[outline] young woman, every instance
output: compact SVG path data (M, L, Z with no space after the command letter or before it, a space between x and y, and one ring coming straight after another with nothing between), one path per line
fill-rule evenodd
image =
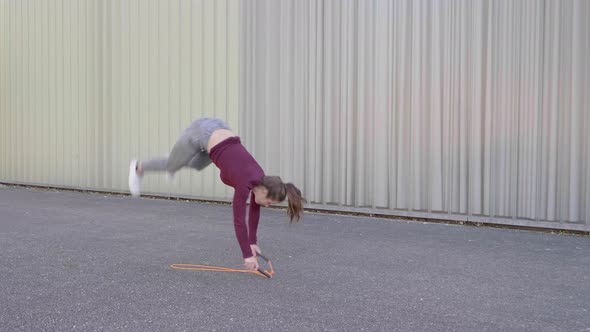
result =
M247 269L258 269L258 263L255 255L262 252L257 244L257 230L260 213L260 206L267 207L271 204L281 202L288 198L288 215L291 222L299 220L303 213L303 206L304 200L299 189L291 183L284 183L279 176L266 176L263 170L241 143L240 138L233 133L225 122L219 119L211 118L203 118L193 122L189 127L185 129L173 147L168 158L159 158L143 161L132 160L130 164L129 185L131 194L136 197L140 195L140 182L145 172L166 171L171 178L181 167L190 167L200 171L213 162L221 171L220 178L225 184L234 188L233 209L235 233L244 259L244 264ZM246 224L246 203L250 195L250 206L248 216L248 224Z

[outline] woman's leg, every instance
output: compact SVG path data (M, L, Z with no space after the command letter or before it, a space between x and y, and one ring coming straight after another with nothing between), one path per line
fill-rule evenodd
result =
M188 166L197 170L202 170L212 163L207 152L199 152L192 158L188 165Z
M161 172L166 171L166 167L168 162L168 157L162 157L160 158L155 158L143 161L138 161L137 168L138 174L139 172L142 176L144 171L153 172Z
M213 118L202 118L195 121L187 128L183 132L178 140L173 147L169 157L165 158L156 158L143 161L137 161L133 160L130 165L129 182L130 190L133 196L139 196L141 179L144 172L158 172L167 171L171 177L181 168L187 166L201 171L211 163L207 151L207 144L212 133L217 129L229 129L228 125L222 120Z
M179 144L175 145L175 149L178 148L178 150L185 151L185 145L190 146L192 155L188 160L174 155L178 162L172 160L174 152L171 155L167 167L167 171L172 174L179 169L174 169L176 164L177 165L187 166L200 171L212 163L207 152L207 148L208 142L213 132L218 129L229 129L229 126L222 120L214 118L202 118L193 122L183 133L183 137L186 137L187 144ZM180 153L180 155L187 155L184 153Z
M134 196L140 196L140 185L144 172L160 172L167 171L171 178L181 167L189 166L189 162L196 157L198 149L194 147L189 136L183 133L173 147L171 153L167 158L165 157L155 158L143 161L139 161L133 160L130 165L129 182L130 193Z

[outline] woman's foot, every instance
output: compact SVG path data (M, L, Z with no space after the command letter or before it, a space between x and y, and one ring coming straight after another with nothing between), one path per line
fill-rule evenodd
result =
M143 174L143 172L140 167L140 163L136 160L132 160L130 164L129 171L129 187L132 197L140 197L140 187L141 181Z
M176 180L175 174L167 172L166 175L167 173L167 180L169 184L175 184L175 178Z

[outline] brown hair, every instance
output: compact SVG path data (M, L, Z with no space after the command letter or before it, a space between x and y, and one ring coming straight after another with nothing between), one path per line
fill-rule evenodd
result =
M291 183L283 183L282 179L278 176L264 176L259 184L263 186L268 190L267 197L274 200L281 202L288 198L288 207L287 212L291 223L292 221L298 222L303 213L303 204L305 200L302 196L300 191L296 186Z

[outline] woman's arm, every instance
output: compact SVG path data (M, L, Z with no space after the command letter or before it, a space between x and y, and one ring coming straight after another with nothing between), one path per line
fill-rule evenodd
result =
M249 239L249 244L257 244L257 230L259 221L260 213L260 205L256 203L255 198L254 192L252 192L250 196L250 203L248 219Z
M237 239L244 258L248 258L253 256L250 246L250 243L248 235L248 231L245 218L246 216L246 204L248 196L250 192L248 189L235 188L233 203L234 225L236 237Z

